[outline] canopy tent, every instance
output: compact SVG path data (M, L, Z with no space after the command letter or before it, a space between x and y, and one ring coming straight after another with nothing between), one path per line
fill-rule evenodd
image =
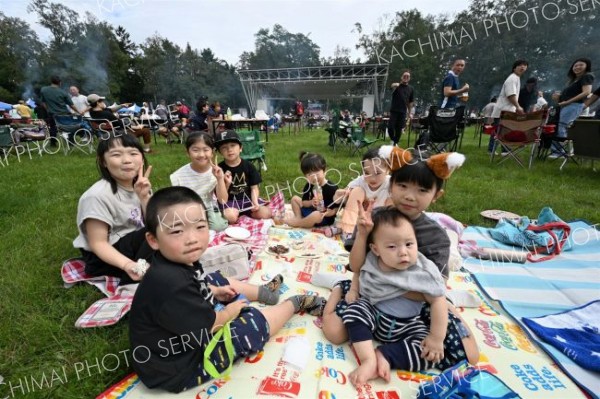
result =
M250 109L253 114L259 100L280 99L292 100L297 98L306 99L316 99L363 98L370 96L374 96L376 109L382 112L382 102L389 69L389 64L364 64L360 65L326 66L252 70L238 70L244 93Z
M141 111L141 107L135 104L133 104L133 105L127 108L123 108L118 111L120 113L138 113Z
M14 107L10 104L6 103L0 101L0 110L10 110Z

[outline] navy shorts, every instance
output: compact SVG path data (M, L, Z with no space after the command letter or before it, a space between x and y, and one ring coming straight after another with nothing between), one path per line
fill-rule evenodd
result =
M251 198L249 196L245 195L242 199L229 201L224 204L219 204L219 209L222 211L228 208L232 208L237 209L240 211L239 215L250 215L252 211L250 209L252 206ZM259 205L265 205L267 202L260 198L258 199Z
M246 357L252 353L262 350L269 339L270 335L269 326L264 316L258 309L249 306L242 309L239 316L231 322L231 338L235 353L233 361ZM211 363L213 364L218 372L222 372L229 367L230 362L227 354L224 342L220 340L215 347L210 356ZM189 389L198 386L208 381L213 378L205 371L203 360L198 366L195 374L186 385L185 389Z
M320 227L333 225L335 222L335 217L324 217L322 221L322 222L319 223L314 225L314 227ZM301 212L302 218L306 218L308 216L313 212L317 211L317 209L313 207L301 207Z

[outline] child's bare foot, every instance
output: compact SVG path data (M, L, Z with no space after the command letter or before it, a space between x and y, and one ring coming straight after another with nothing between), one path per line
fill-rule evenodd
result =
M377 367L377 362L376 357L372 359L367 359L353 371L349 375L349 379L352 384L356 387L365 384L369 381L378 378Z
M375 350L377 362L377 372L378 376L385 380L385 381L389 383L390 381L390 365L386 358L383 355L378 349Z

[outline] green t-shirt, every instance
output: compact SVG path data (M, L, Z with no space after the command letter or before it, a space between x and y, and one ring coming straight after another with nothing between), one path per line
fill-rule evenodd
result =
M41 99L46 105L48 113L53 115L60 114L68 114L68 105L73 105L71 98L67 93L58 87L54 86L46 86L41 89Z

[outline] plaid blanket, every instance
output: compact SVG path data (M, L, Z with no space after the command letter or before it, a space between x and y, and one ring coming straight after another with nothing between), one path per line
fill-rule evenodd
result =
M130 310L133 297L137 284L119 287L120 278L108 276L91 276L85 273L85 264L82 259L74 258L64 262L61 268L61 275L66 289L79 282L86 282L98 288L107 298L100 299L90 306L75 322L75 326L79 328L87 328L114 325ZM272 224L272 220L256 220L243 215L235 225L247 229L251 232L251 237L243 243L252 253L250 263L252 270L256 263L256 257L265 248L268 238L268 229ZM279 192L273 196L268 204L272 212L283 212L285 204L283 193ZM230 240L224 232L219 232L209 244L209 247L222 244Z

